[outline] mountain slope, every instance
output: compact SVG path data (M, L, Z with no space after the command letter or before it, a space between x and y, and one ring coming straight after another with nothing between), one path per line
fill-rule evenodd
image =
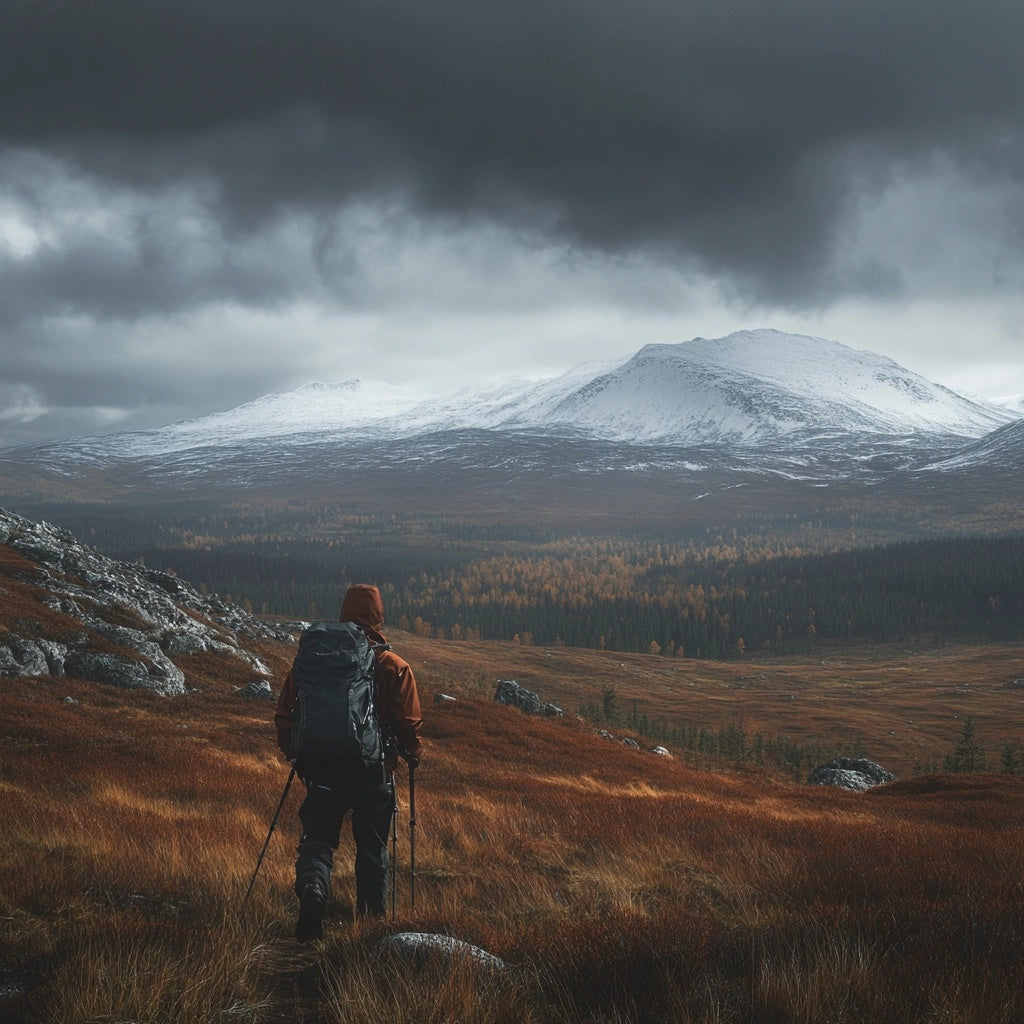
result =
M648 345L617 370L588 382L558 405L546 422L569 424L605 438L742 443L810 430L883 434L944 433L976 437L1007 422L1009 412L961 397L874 353L856 351L832 341L764 330L736 333L720 340L697 339L677 345Z
M951 471L973 469L981 467L1005 469L1019 472L1024 466L1024 418L1010 423L973 442L967 444L952 454L925 467L929 470Z
M1013 419L1013 411L964 398L907 370L887 358L822 339L758 329L713 340L700 338L675 345L648 345L624 362L586 363L556 378L542 381L510 380L496 386L439 398L379 381L352 380L334 384L312 383L286 394L268 395L230 410L154 430L48 446L71 458L75 449L94 458L105 451L134 457L279 438L339 437L350 434L397 438L451 430L570 430L598 440L645 443L654 440L679 444L744 443L806 432L857 432L882 435L925 433L977 438Z
M968 399L930 382L883 357L821 339L762 330L671 345L648 345L627 360L584 364L550 381L513 380L440 398L377 381L308 384L290 393L269 395L230 410L154 430L78 439L0 453L0 496L6 500L108 500L128 495L261 487L332 495L343 480L350 495L362 485L400 495L427 490L436 498L457 489L491 503L496 490L527 481L542 504L551 505L551 489L600 479L600 492L633 493L639 476L682 488L685 498L766 478L821 483L849 480L875 484L954 456L965 442L974 442L1015 420L1012 410ZM978 460L961 463L965 472L985 463Z

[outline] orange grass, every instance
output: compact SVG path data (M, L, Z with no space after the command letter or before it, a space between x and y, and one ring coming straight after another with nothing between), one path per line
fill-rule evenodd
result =
M936 647L928 640L913 648L903 645L822 648L814 657L716 662L565 648L531 648L509 643L437 642L401 633L398 648L438 691L491 698L498 678L512 678L572 714L587 703L600 706L603 689L614 686L621 711L635 706L652 720L716 731L731 725L742 725L750 741L758 731L767 739L788 736L806 745L817 742L842 754L861 743L867 756L900 776L913 773L918 765L941 764L961 735L966 717L971 717L991 768L998 768L1004 743L1024 744L1024 691L1008 687L1015 679L1024 678L1024 645L996 644L973 647ZM618 735L626 730L609 726Z
M352 903L351 842L342 841L325 942L307 949L293 944L292 866L300 785L293 787L249 904L240 905L288 771L272 749L271 705L246 703L233 694L249 671L234 660L202 655L183 665L197 693L170 700L62 679L2 680L0 875L0 1019L35 1022L293 1021L368 1024L386 1019L475 1024L616 1024L665 1021L716 1024L1008 1022L1021 1019L1024 936L1024 780L1007 776L920 776L863 794L783 784L749 773L705 772L602 740L577 719L537 720L489 702L496 675L515 676L553 700L601 692L592 652L511 650L511 645L451 645L398 636L395 646L413 660L426 700L425 756L417 787L417 907L409 907L407 794L400 778L399 920L376 925L346 923ZM394 930L437 931L478 944L513 965L497 976L463 963L407 963L375 952L381 933ZM620 697L635 692L692 716L700 706L660 659L616 658L630 667ZM770 704L727 685L736 667L684 664L707 693L771 724ZM884 698L883 679L901 673L903 664L868 660L842 669L868 681L871 700L848 703L865 729ZM834 686L830 668L809 663L768 666L788 684ZM282 673L292 652L268 645L258 653ZM429 697L454 690L459 702L435 707ZM960 668L982 660L950 653ZM994 687L1009 665L991 668Z
M224 1019L378 1021L383 1013L429 1021L1010 1021L1018 1016L1024 857L1020 780L995 777L925 777L861 795L775 784L749 777L695 773L676 762L636 755L561 722L532 721L514 711L467 699L434 712L418 789L417 912L408 908L408 879L401 874L402 914L394 928L441 931L481 944L517 966L510 976L481 978L470 966L404 965L373 955L377 929L345 925L337 918L351 897L347 847L341 855L327 941L305 968L286 963L291 919L290 874L297 794L293 793L249 907L238 906L286 772L269 751L267 721L211 695L209 716L199 696L176 702L142 698L123 708L108 690L44 681L6 684L5 705L19 741L5 747L2 913L9 925L1 947L5 969L30 987L19 1008L25 1021L202 1021L214 1005ZM403 807L400 860L409 853ZM63 704L69 689L81 703Z

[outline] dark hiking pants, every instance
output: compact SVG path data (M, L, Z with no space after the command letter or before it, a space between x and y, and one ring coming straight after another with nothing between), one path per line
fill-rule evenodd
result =
M307 884L316 883L325 897L329 896L334 853L338 848L343 821L350 811L352 816L352 832L356 849L355 863L356 909L359 914L386 914L389 858L387 845L393 810L393 795L388 783L380 781L353 782L331 774L303 778L308 792L299 810L302 833L297 849L295 892L300 895Z

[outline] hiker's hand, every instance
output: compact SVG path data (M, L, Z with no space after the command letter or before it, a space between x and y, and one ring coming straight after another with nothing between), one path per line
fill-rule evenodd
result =
M419 767L420 759L417 755L404 754L403 757L407 764L410 771L414 771Z

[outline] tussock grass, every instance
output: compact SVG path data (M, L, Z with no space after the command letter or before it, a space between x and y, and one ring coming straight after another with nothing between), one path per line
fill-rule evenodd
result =
M272 751L271 706L239 702L229 662L212 659L193 666L194 695L170 701L62 680L4 681L0 774L0 992L0 1020L70 1024L128 1021L170 1024L223 1021L377 1024L383 1019L472 1024L861 1024L1007 1024L1024 1016L1020 985L1024 953L1024 780L1007 776L921 776L860 795L781 783L749 773L696 772L682 760L651 757L602 740L574 720L535 720L490 703L475 677L455 705L431 706L431 670L420 671L428 717L426 753L417 781L417 906L409 907L407 792L400 778L399 919L379 924L352 922L351 840L342 839L324 943L300 948L290 939L296 906L290 889L301 784L291 791L249 903L240 905L288 771ZM494 974L462 960L410 963L377 950L381 935L396 930L432 931L479 945L510 963L510 971ZM287 653L268 650L270 663L283 664Z
M375 951L371 945L351 942L324 958L319 968L320 1013L325 1024L378 1024L383 1020L459 1021L465 1024L542 1024L546 1019L538 1003L539 986L527 971L500 972L481 967L466 958L423 958L412 964L397 955Z

